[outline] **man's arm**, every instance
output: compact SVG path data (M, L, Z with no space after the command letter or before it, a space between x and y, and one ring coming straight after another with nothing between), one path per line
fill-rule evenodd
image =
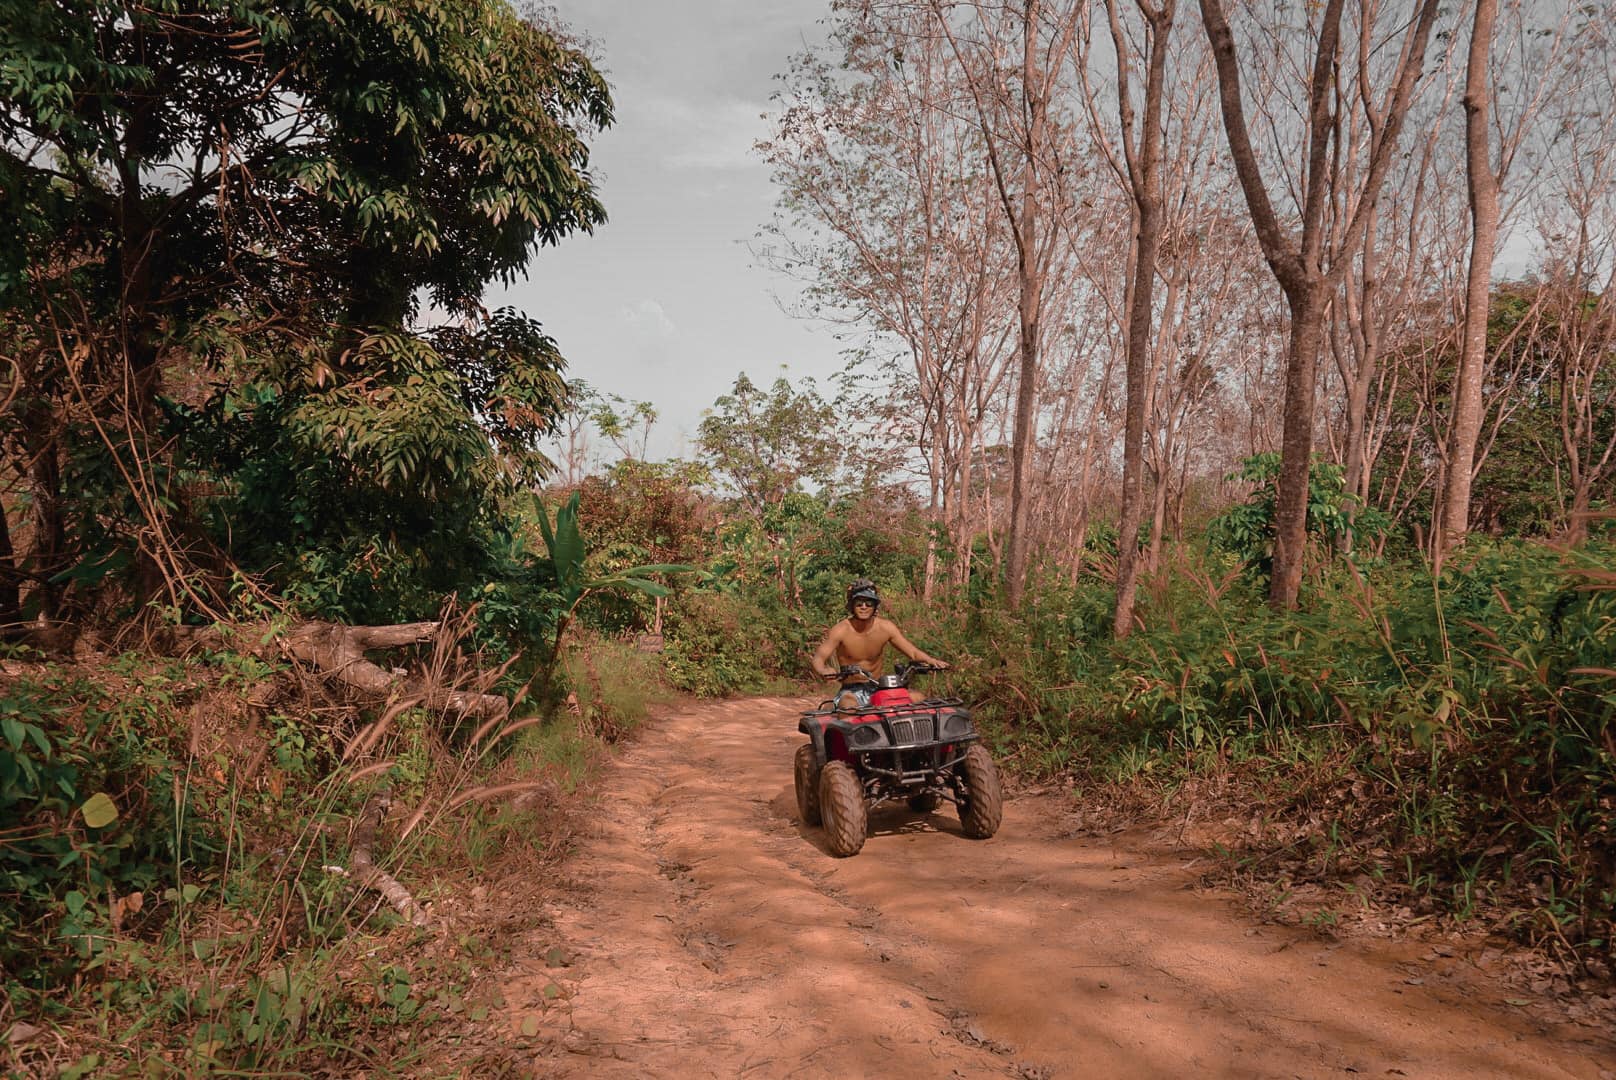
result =
M812 658L811 665L817 674L826 678L834 678L837 674L837 667L830 662L841 639L842 623L838 622L827 633Z
M913 661L924 663L941 669L949 667L947 663L933 657L919 649L910 642L894 624L889 623L890 631L889 643Z

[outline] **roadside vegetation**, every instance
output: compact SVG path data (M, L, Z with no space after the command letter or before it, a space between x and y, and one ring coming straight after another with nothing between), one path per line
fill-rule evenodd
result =
M1304 608L1276 611L1266 600L1262 517L1271 503L1259 484L1250 496L1167 550L1160 565L1142 577L1135 632L1119 642L1111 631L1115 545L1097 544L1076 569L1050 566L1030 580L1022 608L1006 608L988 578L920 595L927 553L922 513L893 493L799 500L789 519L793 546L731 510L731 534L696 528L678 557L711 572L709 580L676 585L666 613L668 676L692 693L756 693L770 688L770 677L797 677L853 574L871 573L888 593L888 609L911 636L958 666L945 679L990 728L999 754L1024 779L1070 779L1081 806L1115 808L1114 820L1209 820L1234 867L1250 859L1292 882L1332 885L1331 903L1364 910L1379 906L1458 918L1608 972L1616 897L1612 808L1616 806L1616 574L1616 544L1602 523L1576 548L1528 538L1477 540L1437 575L1403 535L1388 535L1365 566L1333 554L1329 528L1314 530ZM612 508L643 505L644 468L630 463L587 485L601 511L596 525L632 547L633 526ZM784 602L780 579L799 583L799 604Z

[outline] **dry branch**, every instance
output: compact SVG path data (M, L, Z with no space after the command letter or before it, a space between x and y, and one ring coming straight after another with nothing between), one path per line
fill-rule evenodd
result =
M431 919L402 884L385 871L375 865L371 852L374 838L388 804L385 796L370 801L356 820L351 851L351 861L354 877L361 886L375 889L413 926L427 928L431 926Z

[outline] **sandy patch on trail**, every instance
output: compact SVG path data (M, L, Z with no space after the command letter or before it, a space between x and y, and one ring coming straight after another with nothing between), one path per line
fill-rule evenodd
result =
M573 1077L996 1077L1325 1076L1616 1078L1616 1050L1606 1033L1581 1025L1543 1026L1502 1002L1508 993L1457 958L1439 969L1416 964L1421 945L1378 942L1331 943L1294 929L1254 924L1218 893L1196 889L1188 860L1068 834L1069 810L1054 796L1010 797L999 836L984 842L964 839L950 805L929 816L889 807L872 815L872 835L861 854L848 860L828 856L820 832L798 824L790 771L799 701L752 700L695 706L654 722L610 765L561 888L501 987L511 1036L531 1047L531 1075Z

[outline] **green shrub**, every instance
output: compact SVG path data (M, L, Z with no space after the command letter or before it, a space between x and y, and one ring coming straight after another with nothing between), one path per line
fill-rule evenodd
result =
M36 988L50 984L65 970L92 958L104 946L108 895L159 891L212 866L222 847L216 812L207 804L217 786L188 769L187 734L171 707L177 681L170 672L142 672L131 667L127 692L117 694L53 667L12 682L0 691L0 835L0 969Z
M768 629L750 604L728 593L690 590L681 593L665 617L663 659L670 680L677 689L701 696L718 696L761 691L765 684L772 652Z
M1256 454L1243 460L1241 469L1226 479L1253 484L1253 490L1244 502L1234 504L1211 521L1207 534L1214 547L1234 553L1257 579L1266 583L1271 574L1276 531L1277 491L1282 456L1276 452ZM1310 540L1344 549L1378 540L1390 530L1392 522L1388 516L1345 492L1345 472L1340 465L1316 460L1310 465L1306 530Z

